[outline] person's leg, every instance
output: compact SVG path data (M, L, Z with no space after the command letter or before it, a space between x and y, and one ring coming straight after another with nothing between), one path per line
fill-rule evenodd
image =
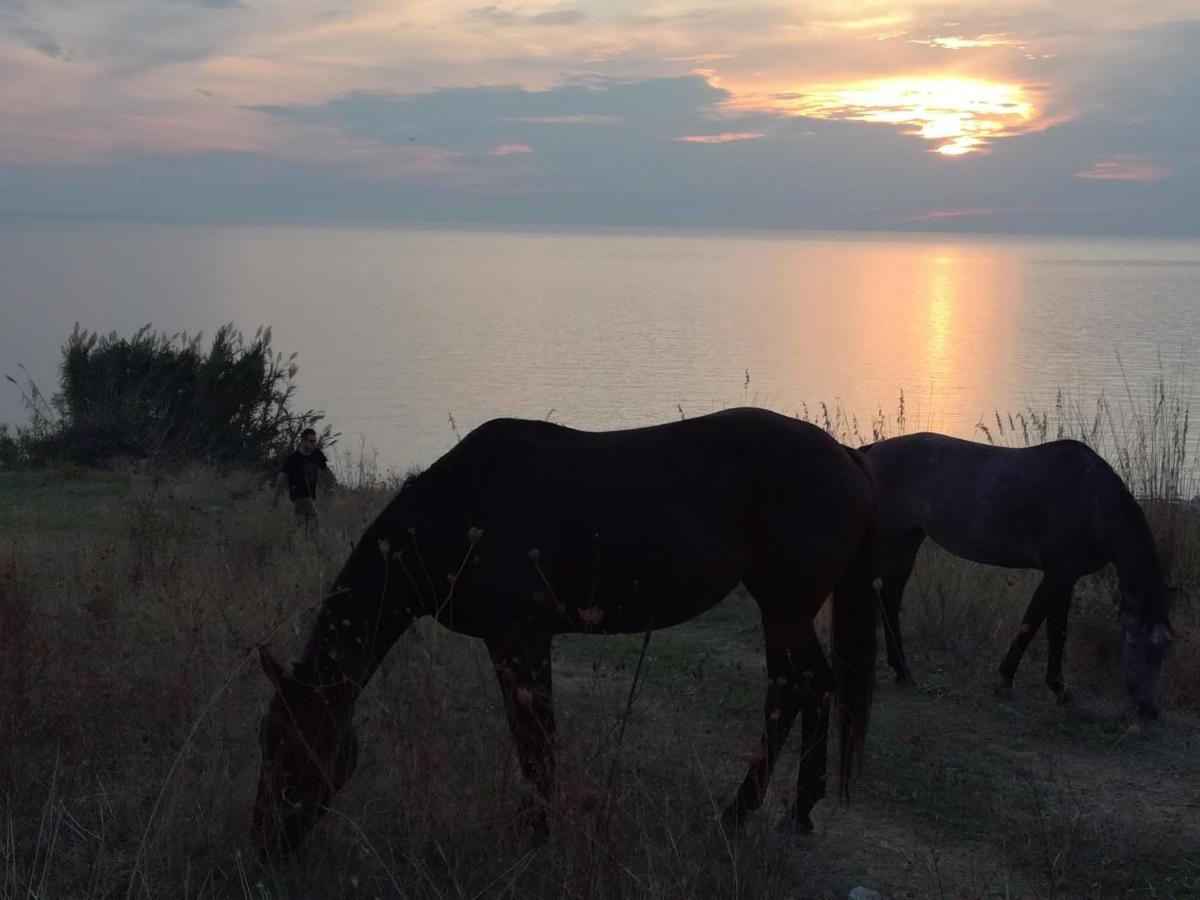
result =
M304 497L293 500L297 525L302 526L305 534L316 533L319 529L319 519L315 501L311 498Z

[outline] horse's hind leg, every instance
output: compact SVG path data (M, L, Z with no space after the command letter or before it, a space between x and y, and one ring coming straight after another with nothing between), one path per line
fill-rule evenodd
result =
M499 682L508 720L524 776L534 787L543 805L524 805L523 812L536 839L544 839L548 833L545 804L552 797L555 775L553 740L555 729L551 673L551 640L548 634L513 626L511 631L489 634L486 642Z
M911 575L924 535L923 531L917 530L901 539L895 552L887 556L882 577L881 601L883 610L884 633L887 650L887 662L896 674L897 684L904 685L911 684L912 679L903 648L899 617L901 602L906 585Z
M1012 698L1013 682L1016 671L1023 656L1041 624L1046 618L1056 592L1056 582L1048 575L1044 574L1028 605L1018 632L999 667L1000 682L995 691L997 696L1006 699Z
M746 814L761 807L771 774L797 714L804 703L806 711L805 744L817 745L815 731L821 731L819 752L807 753L801 765L801 782L804 798L797 797L797 807L803 806L803 815L796 818L809 824L806 813L824 792L825 763L824 740L827 735L828 706L826 701L824 729L814 728L814 734L810 736L807 709L815 700L814 688L827 677L832 684L832 676L809 623L798 622L792 609L782 613L767 609L759 599L762 608L768 680L764 713L765 726L758 750L734 799L723 812L721 822L728 833L740 833ZM816 646L824 672L815 671L808 640ZM821 694L829 694L826 686Z
M801 688L801 716L802 724L801 757L798 773L795 798L779 824L779 830L794 832L809 832L814 829L810 814L814 804L826 795L829 723L835 679L834 674L811 626L807 631L799 662L793 664L804 671L805 678Z

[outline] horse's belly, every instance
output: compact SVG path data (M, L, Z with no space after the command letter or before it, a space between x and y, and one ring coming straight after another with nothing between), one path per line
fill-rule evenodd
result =
M482 637L498 622L521 622L557 633L634 633L676 625L698 616L719 603L737 587L741 577L740 569L730 561L720 564L710 559L708 564L641 566L625 568L613 562L599 567L585 565L533 567L516 578L510 570L498 570L486 565L476 572L467 571L452 596L434 615L442 625L461 633Z
M732 593L738 582L734 580L728 584L724 582L702 590L698 589L681 593L677 590L650 591L639 601L625 603L607 612L609 620L607 627L602 623L599 629L605 633L634 633L670 627L689 621L714 607Z
M1012 568L1040 568L1039 553L1034 543L1022 535L1003 534L981 535L973 532L968 528L950 530L942 534L930 535L932 540L952 555L977 563Z

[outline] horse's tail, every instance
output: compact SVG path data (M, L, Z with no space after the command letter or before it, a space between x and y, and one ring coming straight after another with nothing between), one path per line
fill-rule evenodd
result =
M875 684L876 630L880 605L876 585L879 571L878 554L878 504L873 480L859 452L845 448L871 485L872 509L865 533L847 571L835 589L833 599L831 639L840 740L839 795L843 801L848 800L848 785L852 772L861 767Z

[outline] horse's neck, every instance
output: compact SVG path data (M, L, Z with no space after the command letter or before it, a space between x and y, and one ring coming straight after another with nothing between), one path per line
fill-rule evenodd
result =
M323 602L297 670L305 673L317 683L335 709L349 710L396 640L423 610L418 607L408 580L396 578L396 568L388 542L372 536L372 528L353 552L335 583L333 591Z
M1163 576L1152 533L1136 500L1122 488L1117 498L1118 508L1106 516L1111 524L1110 535L1110 551L1122 590L1126 598L1153 598L1161 595L1163 586ZM1138 610L1143 613L1152 610Z

